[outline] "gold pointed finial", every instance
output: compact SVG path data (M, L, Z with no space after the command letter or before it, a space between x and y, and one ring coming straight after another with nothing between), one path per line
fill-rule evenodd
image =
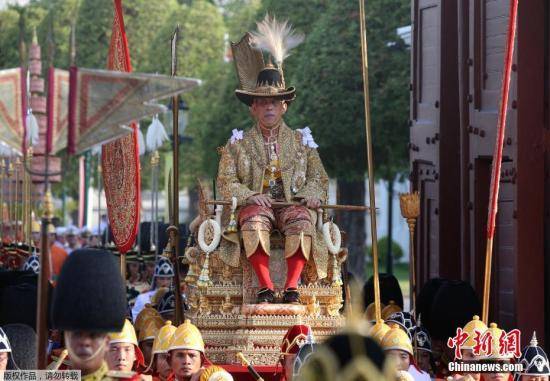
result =
M47 190L44 196L44 217L49 219L53 217L54 208L53 203L51 191Z
M538 346L538 341L536 337L536 333L534 330L532 338L530 342L530 346L534 347L537 346Z

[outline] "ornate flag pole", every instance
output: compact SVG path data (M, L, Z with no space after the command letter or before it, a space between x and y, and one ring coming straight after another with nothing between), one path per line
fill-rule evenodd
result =
M416 320L416 276L415 251L414 253L415 245L414 241L416 221L420 214L420 196L418 192L414 192L412 193L408 193L400 194L400 207L402 216L406 219L409 229L409 239L410 277L411 309Z
M172 193L172 205L171 209L172 213L170 217L171 223L167 230L170 240L172 259L175 275L175 287L174 292L176 304L176 325L180 325L183 321L183 304L181 299L179 265L178 259L179 243L179 147L178 130L179 96L177 95L172 98L172 127L173 131L172 136L173 150ZM177 76L177 45L180 27L177 25L171 39L171 76Z
M515 44L516 26L518 4L518 0L510 0L510 10L504 64L503 78L501 92L501 102L499 108L495 148L493 155L489 204L487 228L486 256L484 282L483 299L482 320L488 325L492 260L493 246L498 205L499 187L501 174L501 170L508 104L513 56Z
M375 188L373 155L370 112L370 101L368 71L368 59L367 55L368 49L366 35L366 24L365 17L364 0L359 0L360 16L360 29L362 62L362 67L364 102L366 143L368 179L369 191L369 207L372 212L370 214L372 247L373 257L374 294L375 306L375 315L377 324L381 319L381 311L378 260L377 231L376 217Z

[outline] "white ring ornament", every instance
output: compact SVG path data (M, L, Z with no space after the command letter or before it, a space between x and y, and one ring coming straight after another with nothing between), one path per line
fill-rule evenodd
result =
M331 254L336 255L341 251L341 234L340 230L337 225L329 221L324 223L322 229L324 241L328 249ZM331 232L331 226L335 232L335 240L333 243Z
M201 249L208 254L212 252L216 249L220 242L221 236L221 228L219 224L214 220L210 219L206 219L206 220L202 222L199 228L198 235L198 242ZM206 228L209 223L211 225L214 231L214 235L212 240L209 245L205 241L205 234Z

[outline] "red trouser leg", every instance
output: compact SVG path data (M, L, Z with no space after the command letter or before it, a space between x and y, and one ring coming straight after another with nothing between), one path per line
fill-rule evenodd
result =
M260 245L259 245L256 251L248 258L256 274L259 283L261 288L268 288L273 291L274 287L270 277L269 268L269 257L263 250Z
M307 261L302 252L301 247L295 254L290 257L286 259L287 265L287 277L285 285L285 289L292 288L297 288L298 281L301 275L303 269Z

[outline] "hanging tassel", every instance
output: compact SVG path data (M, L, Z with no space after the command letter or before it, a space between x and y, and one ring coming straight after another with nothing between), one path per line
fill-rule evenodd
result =
M153 118L152 122L147 129L146 138L147 149L150 151L156 150L162 146L165 141L170 140L166 132L164 125L160 121L157 114Z
M28 112L26 118L26 124L28 136L28 141L30 145L31 146L35 146L39 141L39 128L38 123L36 117L32 114L32 109L28 109Z
M138 137L138 144L139 154L141 157L144 153L145 155L146 149L145 140L142 132L138 125L137 129Z
M91 148L91 154L95 156L100 155L102 151L102 146L101 144L97 144Z

